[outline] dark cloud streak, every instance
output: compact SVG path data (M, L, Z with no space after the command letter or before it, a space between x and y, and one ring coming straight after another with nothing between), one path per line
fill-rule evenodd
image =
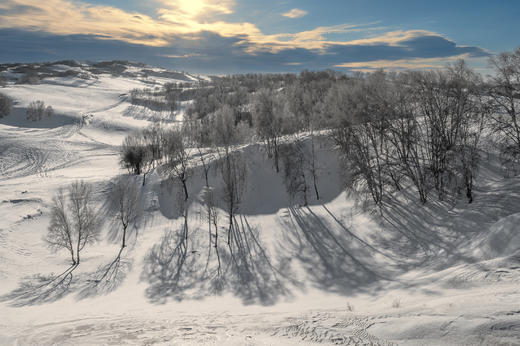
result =
M342 63L423 58L446 58L464 55L474 58L483 57L489 55L483 48L461 46L439 35L429 34L402 41L398 45L382 44L361 44L353 45L331 44L323 51L318 51L301 48L284 49L277 52L257 52L253 54L245 52L249 47L243 36L224 37L212 32L206 32L184 37L171 37L169 47L155 47L133 44L91 35L77 35L61 36L36 31L32 32L12 29L0 29L0 62L13 62L48 61L66 59L89 60L106 60L119 59L142 62L190 72L210 74L257 72L295 72L305 69L326 69Z

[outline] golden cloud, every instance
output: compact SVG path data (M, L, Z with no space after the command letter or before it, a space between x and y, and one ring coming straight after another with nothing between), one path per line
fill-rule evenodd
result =
M354 71L367 72L381 69L394 71L403 70L410 70L418 69L416 70L431 69L439 69L444 67L448 64L460 59L475 59L466 54L462 54L456 56L440 58L415 58L409 59L387 60L378 60L362 62L353 62L338 64L334 67L343 67L348 68ZM488 59L484 57L479 59Z
M8 0L0 4L0 10L4 10L4 14L0 15L0 28L15 28L44 31L59 35L71 35L78 34L95 35L101 38L114 39L136 44L142 44L152 46L163 46L168 44L164 34L170 31L167 24L159 22L148 16L138 13L131 13L109 6L96 6L71 2L63 0L48 0L44 1L32 0ZM17 8L23 8L24 6L31 9L29 13L22 11L16 11Z
M303 16L307 15L308 12L307 11L295 8L287 12L282 14L282 16L287 17L292 19L297 18L303 17Z

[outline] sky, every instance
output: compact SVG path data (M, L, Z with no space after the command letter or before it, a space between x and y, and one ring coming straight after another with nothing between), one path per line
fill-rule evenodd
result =
M438 68L461 58L482 73L488 72L488 57L500 52L513 50L520 46L520 0L440 0L434 1L412 0L290 0L283 1L263 0L65 0L0 0L0 62L32 62L70 59L83 60L126 60L195 73L212 74L259 72L297 72L305 69L312 70L333 69L343 71L373 71L381 68L391 70Z

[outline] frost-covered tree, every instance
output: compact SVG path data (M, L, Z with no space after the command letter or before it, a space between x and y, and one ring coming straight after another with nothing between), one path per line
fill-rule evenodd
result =
M55 250L64 249L69 250L73 265L79 265L80 261L80 252L88 245L97 241L100 233L100 221L93 206L92 186L82 181L76 181L69 186L66 191L60 189L53 199L51 207L51 220L45 240L51 249Z

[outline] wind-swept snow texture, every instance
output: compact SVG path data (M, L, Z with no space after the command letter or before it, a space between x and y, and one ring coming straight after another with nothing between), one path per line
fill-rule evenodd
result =
M0 345L92 345L115 344L144 345L312 345L316 344L363 345L520 345L520 179L503 177L492 153L484 161L472 204L429 202L424 206L405 190L392 196L381 211L368 208L343 191L339 175L338 159L325 138L318 136L318 185L322 199L317 200L309 193L309 207L292 206L281 175L276 173L261 144L251 144L234 150L241 152L247 166L247 182L236 220L244 246L233 261L223 239L219 248L223 267L218 275L215 249L209 243L206 203L209 195L199 166L188 181L189 199L186 225L179 206L181 187L155 170L142 190L146 213L128 235L128 246L120 254L115 222L103 204L111 179L125 173L119 166L118 146L130 131L148 126L153 117L161 117L168 126L182 118L182 112L167 120L168 114L144 114L131 106L127 98L131 89L158 86L169 81L193 81L198 78L133 64L118 76L93 70L87 65L69 63L45 67L55 72L36 85L12 84L0 90L15 100L14 113L0 120ZM105 217L102 242L85 249L80 266L71 268L68 254L62 251L53 254L42 240L49 224L51 199L57 190L80 178L93 184L97 206ZM222 238L226 237L226 212L222 200L222 174L213 166L210 178ZM25 108L35 99L53 107L57 115L38 122L25 120ZM9 67L1 74L15 79L20 68ZM179 235L186 226L189 240ZM140 186L142 177L134 177L133 182ZM197 151L193 151L193 162L198 162ZM106 272L110 280L98 280Z

